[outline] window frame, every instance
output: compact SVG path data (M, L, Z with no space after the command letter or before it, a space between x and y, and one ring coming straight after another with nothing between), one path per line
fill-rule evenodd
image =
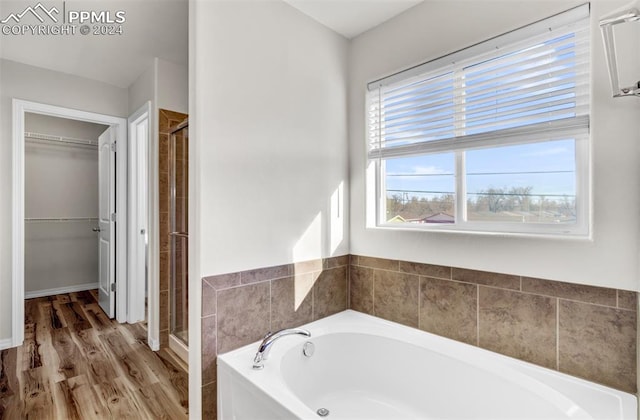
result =
M563 238L590 238L592 230L592 172L589 109L591 105L590 89L591 75L586 75L589 84L587 92L586 114L571 118L582 133L559 131L558 135L542 140L534 140L536 132L531 130L531 125L510 129L502 129L479 134L463 135L460 142L457 137L428 141L427 151L420 151L421 143L411 144L404 148L415 148L415 152L406 153L374 157L370 141L366 146L366 224L366 228L416 231L477 233L492 235L506 235ZM466 151L526 144L536 144L573 138L575 147L575 193L576 223L560 223L480 221L467 221L467 199L465 162ZM418 156L445 152L454 153L454 213L455 223L388 223L386 211L387 201L384 161L389 158ZM437 71L444 71L446 62L452 62L452 57L458 60L472 59L489 50L488 45L503 44L524 39L531 34L539 33L541 26L562 25L580 20L575 17L585 13L590 16L589 4L587 3L541 21L507 33L446 56L431 61L369 84L370 89L405 80L427 73L437 75ZM370 112L370 93L366 93L366 115ZM590 17L586 38L590 42ZM484 137L485 141L479 145L473 141ZM369 122L364 122L368 133L370 129ZM454 83L458 83L458 75L454 74ZM455 121L456 137L459 123ZM455 109L464 105L454 104ZM576 91L584 88L577 86ZM493 140L485 139L491 136Z

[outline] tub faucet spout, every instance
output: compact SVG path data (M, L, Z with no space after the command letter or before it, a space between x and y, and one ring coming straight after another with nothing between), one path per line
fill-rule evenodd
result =
M301 335L307 337L311 337L310 332L304 329L294 328L289 329L285 329L272 333L268 333L262 341L254 358L253 369L259 370L264 368L264 361L268 358L270 350L274 342L285 336L292 335Z

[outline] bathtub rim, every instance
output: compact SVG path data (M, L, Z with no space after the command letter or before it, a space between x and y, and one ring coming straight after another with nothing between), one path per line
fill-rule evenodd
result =
M470 352L476 353L480 360L488 360L492 364L502 364L525 375L531 375L538 380L544 376L556 381L569 383L618 397L621 414L626 418L638 419L638 399L636 395L619 390L578 377L468 344L357 311L348 309L336 314L299 326L310 330L312 334L311 339L328 334L337 333L359 333L377 335L418 346L446 355ZM217 356L219 385L221 372L235 372L245 381L256 387L273 401L300 418L317 418L317 414L293 393L287 385L277 386L273 378L281 378L282 382L281 367L282 358L293 348L308 340L295 337L281 340L274 346L263 370L252 370L252 361L260 341L249 344ZM380 327L382 332L373 333L354 330L353 324L370 328ZM389 330L406 334L399 338L389 334ZM563 395L562 391L544 383ZM454 355L453 359L464 360ZM492 371L481 366L483 370Z

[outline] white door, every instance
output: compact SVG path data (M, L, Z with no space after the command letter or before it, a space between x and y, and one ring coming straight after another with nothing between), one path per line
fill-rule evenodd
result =
M111 319L115 316L115 223L112 216L115 212L115 190L116 180L114 143L115 139L115 130L111 127L99 136L99 305Z
M149 287L147 283L147 277L148 203L148 159L149 125L150 104L148 102L129 118L129 164L128 177L129 217L128 274L129 287L127 322L132 323L145 320L145 298ZM155 300L149 299L149 311L155 310Z

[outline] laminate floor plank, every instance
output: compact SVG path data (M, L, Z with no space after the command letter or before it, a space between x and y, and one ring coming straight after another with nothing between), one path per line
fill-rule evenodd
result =
M106 402L102 399L100 397L88 380L85 375L80 375L67 380L73 400L78 408L78 412L81 419L102 419L111 418Z
M67 381L65 380L56 383L53 392L56 403L56 417L59 419L82 420L82 417L80 413L80 409L72 392ZM59 403L63 401L65 403Z
M50 387L50 383L46 377L46 371L41 367L24 371L23 370L22 377L23 380L21 394L23 405L22 417L26 419L50 419L54 417L54 406L53 397Z
M64 374L67 379L73 378L81 374L86 371L86 361L80 354L78 347L73 340L71 336L68 328L60 328L52 331L53 346L58 355L59 361L58 371Z
M20 387L16 373L15 367L17 364L17 350L13 348L0 351L0 418L17 418L20 398Z
M146 324L119 324L106 316L97 303L97 291L87 291L25 300L25 341L21 347L0 351L0 419L75 420L129 419L188 419L188 373L172 357L170 351L153 352L148 348Z

